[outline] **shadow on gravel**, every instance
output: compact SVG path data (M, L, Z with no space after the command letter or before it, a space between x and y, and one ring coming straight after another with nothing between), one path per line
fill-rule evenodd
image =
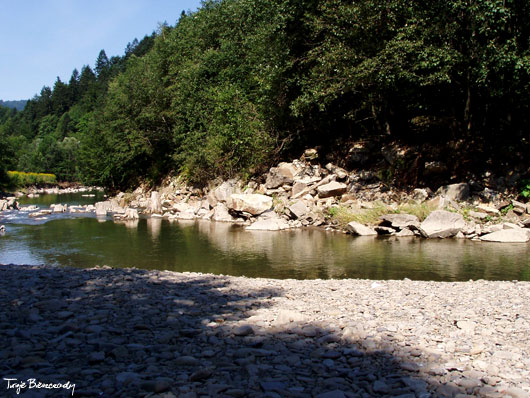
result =
M429 383L418 365L423 353L407 350L411 361L403 359L406 347L386 345L368 337L361 339L335 325L325 325L291 321L295 315L274 307L275 299L284 293L275 288L250 289L239 282L228 277L190 274L173 274L161 271L106 269L57 269L46 267L0 266L0 278L3 292L0 298L0 375L3 379L0 396L15 397L72 397L72 388L28 388L29 378L44 383L76 383L74 396L117 397L313 397L323 398L399 396L403 398L466 395L465 389L435 386ZM27 383L18 396L13 385L8 389L6 378ZM270 309L277 319L265 319L256 314L259 310Z

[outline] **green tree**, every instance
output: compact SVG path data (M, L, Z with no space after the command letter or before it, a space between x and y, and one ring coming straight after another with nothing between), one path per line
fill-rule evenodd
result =
M71 93L68 85L62 82L58 76L51 95L52 108L55 115L59 117L68 110L72 103Z
M104 50L101 50L96 60L95 65L94 71L95 71L97 79L101 80L105 80L108 76L108 73L110 69L111 64Z
M7 170L13 156L11 146L10 148L9 142L7 138L0 128L0 187L7 183Z

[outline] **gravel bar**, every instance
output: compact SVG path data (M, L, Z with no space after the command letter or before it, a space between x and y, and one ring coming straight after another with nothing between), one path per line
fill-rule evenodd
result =
M530 282L488 281L453 282L345 280L278 280L164 271L101 267L88 269L17 265L0 265L0 374L2 381L0 397L65 397L69 396L190 398L203 397L313 397L321 398L374 397L426 398L431 397L530 397Z

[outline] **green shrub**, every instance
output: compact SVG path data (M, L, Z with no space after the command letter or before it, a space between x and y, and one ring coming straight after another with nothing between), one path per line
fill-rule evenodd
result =
M530 199L530 179L524 179L526 180L522 180L520 184L520 191L519 193L520 197L521 197L527 200Z
M20 187L48 185L56 183L56 177L54 174L44 173L21 172L15 171L7 171L10 186L20 188Z

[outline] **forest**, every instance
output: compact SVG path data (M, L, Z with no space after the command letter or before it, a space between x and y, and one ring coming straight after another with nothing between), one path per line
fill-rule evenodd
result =
M262 172L279 160L299 156L307 147L318 147L322 158L350 168L382 167L387 182L402 185L429 185L430 178L425 171L425 163L443 161L446 169L440 178L449 180L479 178L488 173L504 176L508 173L522 180L529 178L530 58L530 2L523 0L427 0L420 2L384 0L207 0L197 12L182 13L174 26L162 25L152 35L130 42L122 56L108 57L102 49L93 65L74 70L68 83L57 79L53 87L45 87L19 111L0 106L0 178L5 178L7 170L54 173L60 181L78 181L114 189L131 189L141 182L158 183L167 175L180 173L199 186L216 177L248 177ZM376 155L372 164L351 156L351 149L360 143L370 152L380 153L383 146L396 145L409 149L406 156L395 164L383 164Z

